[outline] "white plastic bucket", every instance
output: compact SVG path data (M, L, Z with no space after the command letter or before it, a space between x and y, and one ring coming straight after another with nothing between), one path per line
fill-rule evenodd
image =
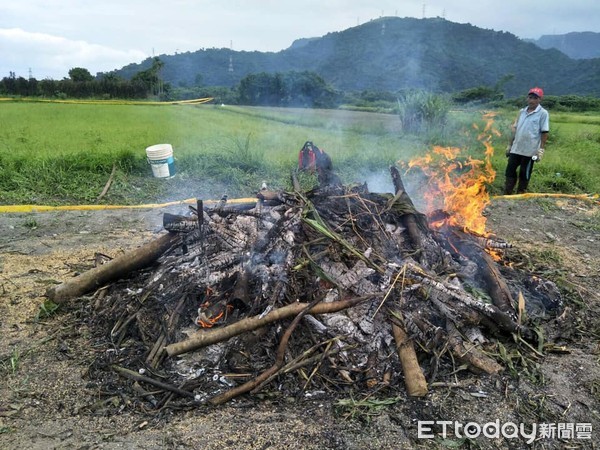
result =
M158 144L147 147L146 150L147 158L152 170L154 177L161 178L170 177L175 175L175 170L173 152L173 147L169 144Z

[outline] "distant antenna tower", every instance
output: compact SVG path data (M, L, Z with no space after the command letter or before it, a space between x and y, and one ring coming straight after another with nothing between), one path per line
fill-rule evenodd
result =
M233 73L234 72L233 63L233 59L232 55L233 49L232 50L233 44L232 46L232 41L230 41L230 47L231 53L229 59L229 66L228 71L229 73Z
M426 13L426 5L424 2L422 9L422 17L424 20Z
M32 80L33 76L32 75L32 70L30 67L28 72L29 74L29 80Z
M446 17L446 12L445 7L442 12L442 18L445 19Z

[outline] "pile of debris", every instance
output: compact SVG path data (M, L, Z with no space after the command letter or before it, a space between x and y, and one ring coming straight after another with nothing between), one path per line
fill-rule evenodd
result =
M405 384L408 396L426 396L429 384L460 363L477 373L496 374L503 370L496 342L519 339L535 343L536 333L524 323L525 299L534 298L550 308L557 308L561 297L553 284L524 274L507 280L497 254L510 245L497 239L472 233L447 223L432 229L428 223L433 219L418 212L405 190L397 167L390 168L395 194L371 193L366 185L347 187L335 182L304 193L259 191L256 203L205 206L201 201L185 215L164 214L164 228L169 232L140 250L112 261L49 291L49 297L59 303L97 288L86 309L96 348L105 348L88 372L91 379L113 386L124 381L144 401L159 409L177 395L182 401L221 404L244 394L254 394L268 386L294 396L311 391L340 392ZM436 222L445 215L438 211Z

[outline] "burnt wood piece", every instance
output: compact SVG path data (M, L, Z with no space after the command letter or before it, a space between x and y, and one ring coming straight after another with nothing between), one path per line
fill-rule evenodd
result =
M505 280L500 273L495 262L489 254L484 251L477 241L477 237L469 235L460 230L455 229L446 234L447 249L451 252L455 254L459 253L463 256L476 263L478 273L485 285L487 292L492 300L493 304L505 313L510 314L514 319L514 301Z
M112 369L119 374L125 377L135 381L147 383L164 390L170 391L183 397L195 398L195 393L181 389L167 383L162 382L146 376L140 374L131 370L113 364Z
M132 272L146 267L152 264L164 253L169 249L180 242L180 238L178 234L172 233L167 233L152 241L140 247L112 260L105 264L89 270L72 279L57 286L48 289L46 294L49 299L58 304L64 303L68 300L78 297L119 278L126 276Z
M257 193L256 197L263 205L270 206L276 206L285 203L286 199L284 193L280 191L262 190Z
M369 353L366 366L367 368L364 378L365 378L365 383L368 389L372 389L379 384L377 368L378 354L377 350L374 350Z
M419 226L414 213L408 212L400 217L407 231L417 260L421 263L422 255L422 242L419 230ZM404 203L411 209L416 210L412 201L406 192L398 169L394 166L390 166L390 172L396 194L393 200Z
M256 211L251 211L256 208L256 203L247 203L243 204L235 205L221 208L205 209L205 210L209 215L216 214L222 217L226 217L232 215L248 216L260 218L262 215L261 213Z
M451 322L447 322L447 340L449 348L452 353L459 361L467 363L470 370L475 373L479 373L484 372L491 375L497 374L503 371L503 367L472 344L465 343L458 331Z
M198 227L201 231L202 230L202 226L204 223L204 215L203 213L204 209L203 204L203 200L197 198L196 215L197 215Z
M198 221L197 217L185 216L168 213L163 213L163 226L167 231L172 232L183 232L187 233L198 229Z
M250 308L250 302L248 288L248 284L250 276L249 269L245 268L238 274L233 290L231 297L230 303L235 304L239 304L237 306L243 305L243 307Z

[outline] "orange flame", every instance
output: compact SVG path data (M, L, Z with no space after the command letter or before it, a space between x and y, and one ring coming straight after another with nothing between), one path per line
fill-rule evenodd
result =
M486 185L494 181L496 173L491 164L491 159L494 150L491 141L492 135L501 136L493 126L494 113L488 113L483 116L486 122L484 130L479 133L478 139L485 147L484 159L480 161L469 156L461 157L461 149L455 148L434 147L431 152L422 157L413 158L408 164L408 170L419 167L429 180L424 196L428 215L437 210L442 210L448 215L436 223L431 223L432 226L440 226L444 224L460 227L483 236L487 235L485 230L486 218L483 214L484 209L489 203L489 195L486 189ZM474 129L479 130L478 126L474 124Z

